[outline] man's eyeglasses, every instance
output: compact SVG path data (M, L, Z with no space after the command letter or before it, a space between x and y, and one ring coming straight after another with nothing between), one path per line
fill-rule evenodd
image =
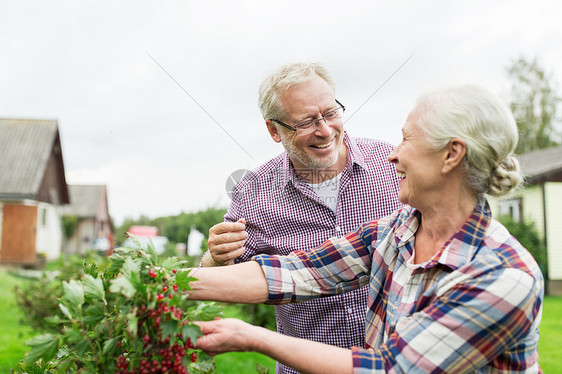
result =
M338 107L323 114L321 118L317 119L309 120L305 122L298 124L293 127L288 125L281 121L276 119L269 119L272 121L292 131L296 131L298 135L307 135L314 132L317 128L322 120L328 125L334 124L335 123L342 118L343 113L345 109L344 105L339 102L340 101L335 100L338 105Z

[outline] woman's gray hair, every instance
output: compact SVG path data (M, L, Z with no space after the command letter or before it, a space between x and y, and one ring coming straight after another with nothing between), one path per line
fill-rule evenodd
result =
M504 195L520 184L523 180L518 162L513 153L518 143L518 130L513 115L505 103L489 91L475 85L464 85L435 90L421 96L418 100L416 110L419 115L419 124L421 129L427 137L430 146L437 150L446 146L452 138L459 138L465 141L467 145L467 152L465 158L465 164L468 186L480 196L486 194L497 197Z
M269 74L263 81L259 89L259 95L258 104L264 119L282 119L286 114L280 99L280 96L283 91L294 85L308 81L315 76L318 76L325 80L335 93L335 84L329 72L324 65L317 63L291 63L282 66Z

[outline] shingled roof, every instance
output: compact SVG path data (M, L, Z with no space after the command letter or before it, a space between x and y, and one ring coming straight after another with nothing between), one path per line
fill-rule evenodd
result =
M45 192L40 190L44 187L56 187L59 197L57 203L68 203L68 191L66 187L57 120L21 119L0 119L0 199L24 199L45 200ZM45 178L49 168L53 168L53 173L58 177L56 182Z
M74 215L78 217L95 217L98 211L99 205L106 191L106 185L68 185L71 199L71 205L64 207L65 214Z
M540 183L550 181L562 182L562 146L548 148L534 151L521 155L517 156L521 166L522 171L529 183Z

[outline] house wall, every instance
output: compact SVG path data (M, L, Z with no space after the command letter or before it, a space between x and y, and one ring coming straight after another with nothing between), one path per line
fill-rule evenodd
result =
M544 240L544 217L543 204L542 189L540 185L534 185L529 187L525 190L526 192L522 195L523 199L523 216L525 221L527 222L531 221L534 222L539 234L540 238Z
M56 259L60 256L61 252L63 236L59 207L54 205L45 203L38 203L37 231L36 238L36 253L41 253L45 254L47 259L50 260Z
M76 233L77 242L76 253L79 254L83 254L87 251L93 249L93 242L96 236L95 223L94 218L79 218L78 227Z
M0 202L0 257L1 259L2 243L2 238L3 216L3 206L4 206L3 202Z
M562 227L562 183L549 182L545 184L545 192L547 204L546 208L547 222L547 240L549 267L548 266L549 278L552 280L562 281L562 230L559 228Z

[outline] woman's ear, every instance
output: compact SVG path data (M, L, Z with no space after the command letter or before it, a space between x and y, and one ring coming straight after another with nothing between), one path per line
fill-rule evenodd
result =
M281 142L281 138L277 128L273 122L269 119L268 118L265 122L269 133L270 133L271 138L276 142L278 143Z
M442 170L445 174L453 170L460 164L461 164L466 154L466 143L464 140L457 138L453 138L448 144L445 148L446 152Z

